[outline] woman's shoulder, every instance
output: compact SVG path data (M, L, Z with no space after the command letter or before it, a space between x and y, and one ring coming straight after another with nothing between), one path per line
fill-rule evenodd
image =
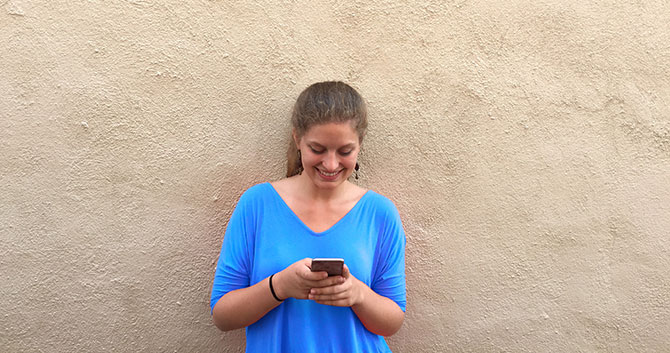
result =
M399 211L393 201L388 197L374 190L369 190L366 194L366 205L361 209L365 209L361 212L366 212L369 217L369 219L374 226L384 230L383 234L386 240L393 239L400 239L404 237L402 222Z
M290 178L285 178L265 183L271 187L279 193L286 192L289 190L294 188L295 181L295 177L288 177Z
M252 202L266 198L272 191L273 193L272 187L269 182L263 182L254 185L245 190L240 197L239 202Z
M365 195L366 203L372 206L376 214L385 217L389 217L394 218L399 217L399 213L397 208L394 202L388 197L374 190L368 189Z
M396 209L396 207L394 203L390 198L379 192L375 190L371 189L369 189L366 193L366 197L367 197L372 201L380 205L380 206L392 209Z

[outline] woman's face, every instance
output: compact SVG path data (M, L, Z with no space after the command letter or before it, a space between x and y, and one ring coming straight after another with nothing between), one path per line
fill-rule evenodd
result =
M342 123L329 123L312 126L300 139L293 133L302 158L303 171L315 185L320 188L332 189L340 185L347 180L354 170L360 148L359 137L349 121Z

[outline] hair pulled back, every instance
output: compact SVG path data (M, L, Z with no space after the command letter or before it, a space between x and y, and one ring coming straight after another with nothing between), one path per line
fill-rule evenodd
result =
M358 135L361 144L368 126L366 105L361 95L353 88L347 84L339 81L328 81L315 83L306 88L298 97L293 108L291 126L299 139L313 126L328 123L339 123L350 122ZM302 172L302 164L299 158L297 146L291 137L287 154L287 178Z

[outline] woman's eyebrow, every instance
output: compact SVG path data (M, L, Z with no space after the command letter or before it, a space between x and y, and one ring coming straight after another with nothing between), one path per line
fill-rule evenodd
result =
M311 141L309 141L308 144L313 146L316 147L324 148L326 147L322 145L317 142ZM355 143L351 143L338 147L338 149L345 148L353 148L355 145Z

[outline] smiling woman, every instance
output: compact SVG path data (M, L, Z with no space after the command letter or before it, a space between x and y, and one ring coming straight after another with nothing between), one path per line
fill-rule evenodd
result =
M228 224L214 280L211 302L214 323L223 331L247 327L247 352L390 352L383 336L393 335L402 325L406 303L405 280L405 236L398 213L392 202L383 196L350 183L348 179L358 167L357 159L367 126L366 108L362 97L351 87L341 82L324 82L311 85L297 98L292 117L292 141L288 154L287 178L254 186L243 194ZM312 258L344 258L342 274L329 277L327 272L311 270Z
M309 128L326 123L349 123L356 133L359 147L365 136L368 124L366 106L364 100L355 89L341 82L324 82L311 85L301 93L295 103L291 120L293 128L293 141L289 145L287 156L287 178L297 174L303 170L297 138L303 137Z
M326 123L312 127L300 138L294 132L294 141L299 148L303 173L307 174L315 185L319 185L323 188L334 188L345 181L353 172L355 167L360 145L357 133L352 127L350 123Z

